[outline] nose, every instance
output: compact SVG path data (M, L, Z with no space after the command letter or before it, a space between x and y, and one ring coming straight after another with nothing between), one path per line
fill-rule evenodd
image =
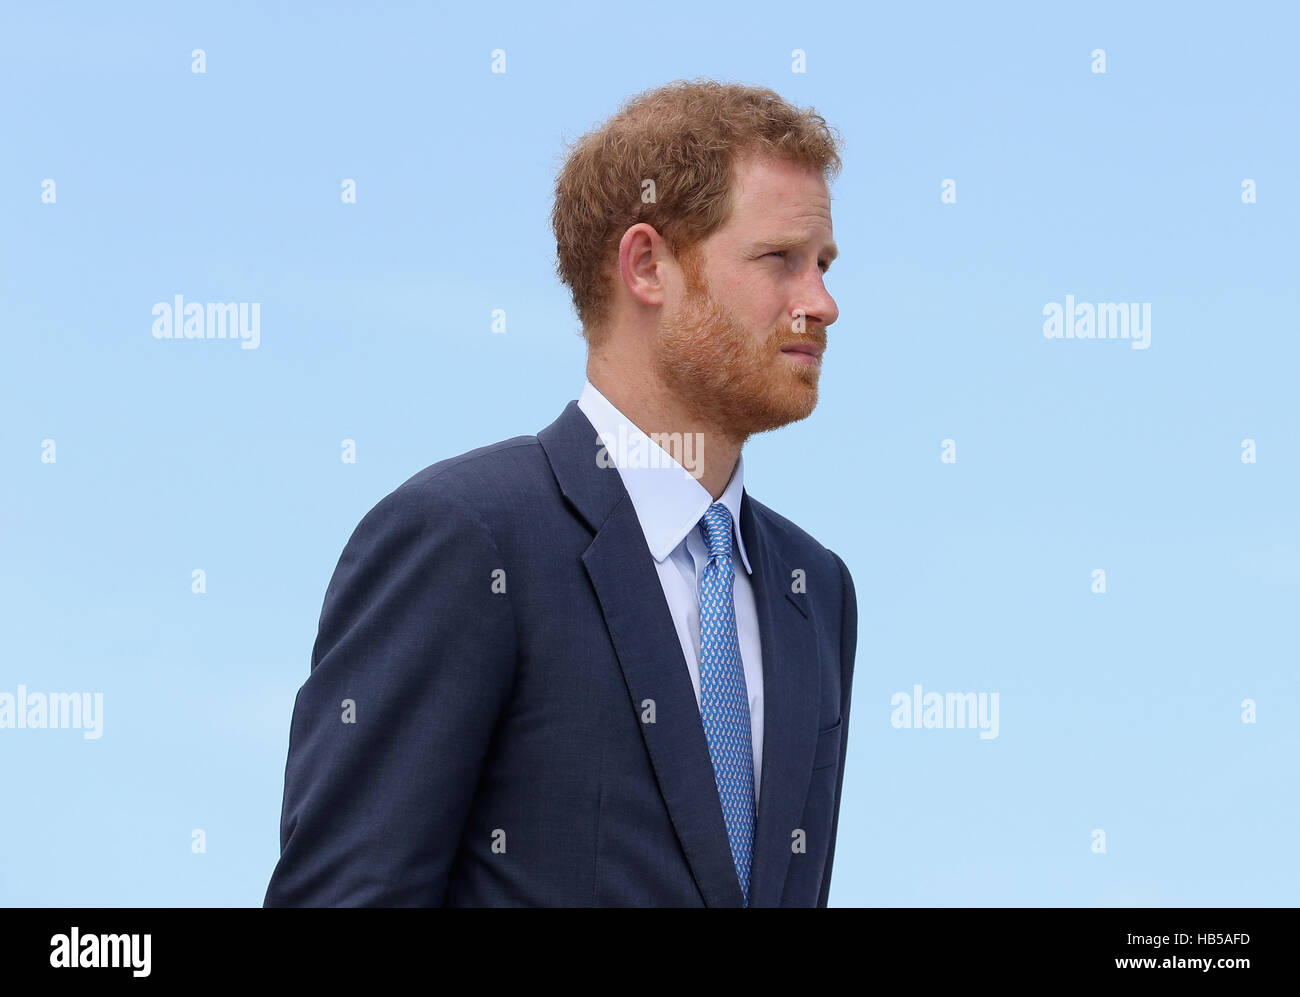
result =
M819 325L823 327L831 326L838 318L838 308L836 302L826 289L822 275L818 271L800 297L801 305L796 305L791 314L797 319L802 313L805 326Z

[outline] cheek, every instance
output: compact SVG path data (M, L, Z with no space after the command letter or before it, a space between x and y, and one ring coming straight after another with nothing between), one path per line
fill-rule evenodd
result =
M790 322L787 297L778 289L768 286L754 288L744 305L750 326L768 337L776 330L788 329Z
M755 282L736 286L727 300L727 312L734 322L756 339L767 339L773 332L789 325L789 315L783 312L784 300L769 286Z

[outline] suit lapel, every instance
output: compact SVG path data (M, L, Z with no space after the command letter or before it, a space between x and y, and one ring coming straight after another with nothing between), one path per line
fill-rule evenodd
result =
M629 691L630 704L640 718L652 700L656 722L639 724L666 807L697 884L708 906L739 907L743 901L728 841L707 744L687 666L639 520L616 467L601 467L596 459L601 443L576 401L571 401L557 420L538 434L562 492L596 535L582 557L596 594ZM816 733L817 688L806 679L816 675L813 635L803 595L790 592L791 570L774 546L770 529L755 514L754 504L744 495L740 515L742 533L751 562L762 644L765 707L762 785L756 823L750 906L779 905L791 853L790 842L809 785Z
M797 829L809 788L816 744L819 689L815 635L804 592L793 592L794 569L808 566L789 563L778 543L774 529L764 519L761 508L743 491L739 525L753 569L751 578L759 620L763 677L764 720L761 789L756 820L753 864L751 868L750 906L779 907L792 854L792 833Z

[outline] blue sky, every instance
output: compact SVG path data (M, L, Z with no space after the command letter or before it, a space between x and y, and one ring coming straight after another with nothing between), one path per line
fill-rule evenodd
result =
M1294 6L823 4L795 16L788 4L603 6L137 4L125 9L79 4L6 5L0 37L0 314L9 356L0 367L0 690L102 691L103 736L68 730L0 730L0 779L10 818L0 823L0 903L11 905L260 905L275 859L290 709L307 672L324 590L348 535L370 506L422 467L479 445L544 428L582 388L584 350L567 292L555 279L549 196L565 147L640 90L697 75L767 86L821 113L845 136L844 170L831 192L838 258L827 283L839 306L813 417L746 445L746 488L842 556L856 579L861 627L832 901L834 905L1261 906L1296 903L1298 654L1297 405L1297 16ZM155 340L151 308L175 297L260 303L260 345ZM1074 301L1149 303L1151 342L1044 338L1045 305ZM1000 731L895 728L891 697L922 690L998 694ZM339 202L344 178L356 180L357 204ZM356 440L357 463L340 461L341 440ZM492 334L492 310L505 309L507 333ZM191 593L193 568L206 571L207 592ZM193 829L206 831L207 853L191 853Z

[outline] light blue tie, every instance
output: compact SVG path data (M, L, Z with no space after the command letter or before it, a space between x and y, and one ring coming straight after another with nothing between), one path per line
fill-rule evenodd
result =
M742 892L748 906L754 827L754 781L753 748L747 689L738 640L733 590L732 537L732 516L724 504L714 502L699 521L710 556L700 579L700 708L729 842Z

